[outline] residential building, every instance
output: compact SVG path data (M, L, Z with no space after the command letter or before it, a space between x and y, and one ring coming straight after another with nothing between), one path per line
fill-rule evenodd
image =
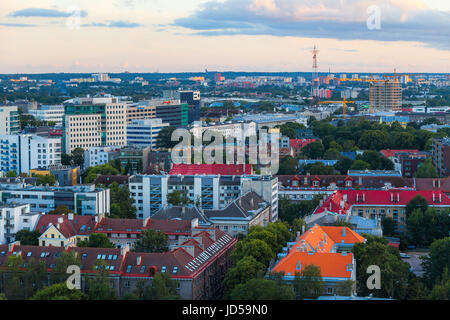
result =
M81 100L82 104L76 104L80 100L75 100L71 103L66 103L64 112L63 125L63 148L65 153L69 154L76 148L88 149L89 147L98 146L113 145L122 146L126 145L126 113L127 103L119 102L117 98L105 98L104 100L112 102L100 103L95 103L98 101L103 101L103 99L96 99Z
M9 204L13 203L22 204L29 204L31 212L42 212L47 213L53 210L60 205L64 205L74 212L79 215L93 215L106 214L110 212L110 189L96 188L94 184L86 185L80 185L60 187L52 186L31 186L19 181L15 183L4 183L0 184L0 191L1 201Z
M15 171L18 176L21 173L26 173L28 174L31 169L45 169L51 165L59 165L61 162L61 140L58 138L46 138L35 135L22 134L24 135L0 135L1 155L1 172L4 174L10 171Z
M401 108L402 102L402 88L401 83L395 80L390 80L372 83L370 90L370 103L375 109L389 111L393 109Z
M18 107L16 106L1 106L0 109L0 135L11 135L18 134L20 128L19 124L18 111Z
M293 156L295 157L299 157L304 146L305 146L308 144L316 141L316 139L290 139L289 141L289 145L292 150Z
M80 181L80 167L76 166L50 165L48 169L51 175L55 176L55 183L59 186L73 186L77 185Z
M96 146L87 148L84 152L84 169L92 166L96 166L108 163L113 160L119 157L119 153L120 147L116 146Z
M371 170L365 169L367 170L348 170L348 175L351 176L366 176L377 177L381 177L392 176L390 177L396 176L401 177L402 175L401 171L397 170Z
M119 298L136 290L137 283L143 280L146 285L150 285L155 276L156 272L164 273L170 276L172 280L177 281L177 291L182 299L197 300L220 299L223 295L223 284L226 273L231 266L230 253L238 240L218 229L194 226L191 230L191 239L180 243L173 250L161 253L153 253L131 252L128 246L120 248L94 248L67 246L22 246L18 242L7 245L0 245L0 264L4 265L9 257L13 255L21 255L27 266L32 258L35 262L43 261L49 276L47 285L51 286L50 277L56 266L56 259L64 252L74 252L80 258L81 266L81 290L86 293L88 276L95 271L95 263L99 260L104 261L109 272L108 277L110 286ZM2 272L0 281L4 282L9 272Z
M30 212L30 205L26 204L16 204L13 203L9 204L0 204L0 244L6 244L14 242L16 233L21 230L33 230L41 214L36 212L34 213Z
M41 215L34 230L40 232L39 241L39 246L63 247L67 248L71 246L76 246L81 241L89 239L89 235L94 232L95 225L98 220L98 216L84 216L74 215L72 212L67 215Z
M137 209L137 217L143 219L151 216L168 204L167 199L168 194L176 190L182 193L194 204L198 204L198 207L205 210L210 209L216 210L225 208L230 202L248 192L253 190L267 202L271 205L271 222L278 220L278 181L276 177L265 176L237 175L149 175L136 175L129 178L129 188L131 196Z
M225 175L253 175L252 164L173 164L172 168L169 174L172 175L218 175L216 174Z
M239 141L245 141L246 137L256 136L256 122L239 122L233 123L229 122L223 123L210 123L205 125L201 122L194 122L193 126L190 130L194 136L194 138L202 138L205 131L212 131L220 133L223 137L225 139L233 138Z
M253 226L257 226L266 227L271 220L270 210L271 206L265 201L254 191L250 191L227 205L224 209L214 210L203 210L204 214L213 225L236 238L239 234L243 235L247 235L249 228Z
M157 169L161 171L168 172L170 171L172 165L171 156L171 152L170 152L166 150L152 150L149 152L148 163L148 167L152 167ZM146 173L146 171L143 172Z
M150 149L155 149L157 146L157 142L159 133L164 127L168 127L170 123L163 123L161 118L154 118L152 119L143 119L133 120L127 124L127 145L130 146L150 147Z
M402 190L337 190L324 201L322 201L318 208L313 212L316 214L323 212L328 212L340 215L354 215L374 219L389 217L393 219L395 232L402 233L406 230L406 218L405 207L415 196L419 195L426 199L429 207L435 208L439 212L450 208L450 200L446 194L441 191L428 190L424 191Z
M446 177L450 175L450 138L445 137L440 139L432 139L432 162L436 169L439 176L442 177Z
M150 151L150 147L126 147L119 150L119 154L118 158L120 161L121 165L125 170L125 174L131 174L142 173L146 171L148 167L148 156Z
M292 282L296 275L300 277L301 272L309 265L314 265L319 267L321 272L321 276L324 283L323 290L323 294L328 295L334 294L339 284L345 281L356 281L356 261L351 251L354 244L365 242L364 238L349 228L345 227L321 226L315 225L303 234L298 236L295 242L288 243L287 247L283 248L283 252L278 254L278 260L270 271L270 273L283 272L282 279L287 282ZM351 291L354 293L356 288L355 283Z

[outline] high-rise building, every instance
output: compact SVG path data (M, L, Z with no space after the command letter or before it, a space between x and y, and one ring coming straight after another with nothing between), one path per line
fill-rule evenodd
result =
M161 118L163 122L176 127L188 125L188 104L180 101L180 99L174 99L169 98L165 99L157 99L141 101L137 104L129 105L126 112L127 114L126 118L128 123L135 119Z
M25 135L0 135L1 157L1 172L5 174L10 171L14 171L18 175L21 173L29 174L30 169L45 169L51 165L59 165L61 162L61 138L49 138L33 135L23 134Z
M375 109L382 110L390 110L402 107L402 89L401 85L398 81L394 80L389 80L385 81L377 82L371 84L370 95L370 102L371 106Z
M7 135L11 134L15 134L19 132L19 128L18 107L16 106L0 106L0 134Z
M450 139L446 137L439 139L432 139L432 161L440 177L445 177L450 175Z
M86 149L93 146L113 145L122 146L126 145L126 110L127 104L123 102L118 102L118 98L112 98L111 102L94 104L93 99L83 104L65 104L65 112L63 120L63 148L65 153L69 154L76 148L81 148Z
M191 123L200 120L200 91L186 90L180 90L176 91L172 90L165 90L163 93L163 97L166 99L172 99L179 100L183 103L188 103L188 122Z
M41 106L40 109L32 109L28 111L28 114L33 116L34 118L38 120L51 122L55 122L57 126L62 126L62 121L64 113L64 106L62 105L47 105L45 106Z

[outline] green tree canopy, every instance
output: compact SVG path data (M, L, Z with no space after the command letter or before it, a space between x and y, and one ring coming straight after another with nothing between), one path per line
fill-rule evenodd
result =
M236 285L245 283L250 280L256 278L261 278L264 273L266 269L265 265L258 261L252 256L245 256L237 262L235 266L230 269L227 273L224 281L225 291L228 295L236 286Z
M140 239L136 243L134 251L139 252L164 252L168 251L168 240L166 235L162 232L157 232L153 229L149 229L143 231Z
M32 300L87 300L88 296L83 293L79 290L72 290L68 289L66 283L58 283L48 287L44 288L35 293L31 299Z
M24 229L22 229L16 233L15 238L16 241L20 241L21 245L31 245L35 246L39 245L39 243L38 239L41 234L37 231L31 231Z
M89 239L80 241L77 246L80 247L85 247L104 248L114 248L114 244L110 242L108 238L105 234L101 233L93 233L89 235Z
M284 285L281 286L272 280L264 279L252 279L245 283L237 285L231 292L229 296L231 300L292 300L295 298L292 286Z

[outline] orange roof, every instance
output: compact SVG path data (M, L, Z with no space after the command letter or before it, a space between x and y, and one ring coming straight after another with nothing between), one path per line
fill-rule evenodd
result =
M339 243L351 244L364 242L365 238L360 235L351 229L346 227L332 226L322 226L320 227L334 242ZM343 228L345 228L345 236L343 236ZM344 242L341 241L344 240Z
M332 248L334 244L333 240L325 234L324 230L320 226L316 225L309 229L300 237L298 241L293 248L301 247L303 246L303 251L329 252ZM303 245L303 244L307 244L307 246Z
M338 253L316 253L310 254L307 252L302 252L293 250L289 255L285 257L274 267L273 272L285 271L285 275L295 276L296 272L301 272L308 265L315 265L320 267L322 277L328 277L351 278L351 271L347 271L347 266L351 264L353 256L350 252L345 255ZM299 266L301 270L297 270Z

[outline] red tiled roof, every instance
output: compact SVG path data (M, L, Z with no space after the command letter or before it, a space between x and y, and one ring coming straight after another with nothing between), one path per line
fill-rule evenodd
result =
M252 164L190 164L174 164L169 174L172 175L179 175L177 174L186 175L193 175L197 174L214 175L218 174L225 175L233 175L252 174Z
M125 219L107 218L103 218L97 225L95 228L96 232L106 233L107 232L112 233L110 232L119 233L129 233L134 232L141 233L144 228L144 220L140 219Z
M400 153L416 153L420 152L419 150L415 149L398 149L394 150L388 149L380 150L380 152L387 158L395 156L395 154Z
M157 230L166 234L189 234L190 236L191 230L191 221L187 220L156 220L150 219L145 229L150 229Z
M59 230L65 238L69 238L76 235L87 235L91 234L94 230L96 222L94 216L87 216L73 215L73 220L69 220L67 215L51 215L47 214L40 217L36 226L35 230L41 233L45 232L48 228L50 223L56 226L58 223L58 218L63 218L63 222L59 224Z
M405 206L417 195L424 197L430 206L450 206L450 200L446 194L439 190L425 190L421 191L403 190L340 190L335 192L326 199L321 207L320 207L314 212L315 214L323 212L326 210L332 212L345 214L352 205L388 205ZM343 201L346 196L347 200Z
M292 148L302 148L308 144L316 141L316 139L290 139L289 141L291 149Z

